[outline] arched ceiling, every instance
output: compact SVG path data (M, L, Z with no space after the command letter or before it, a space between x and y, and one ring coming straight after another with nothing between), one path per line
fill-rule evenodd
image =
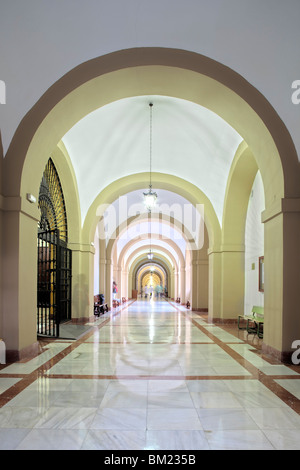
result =
M89 114L69 130L62 140L70 156L75 172L77 180L83 221L92 202L103 189L117 179L133 174L149 171L150 142L149 119L149 102L153 102L152 161L152 171L169 174L183 178L200 188L210 199L221 224L225 190L230 166L238 146L242 141L241 136L216 114L197 104L181 99L164 96L138 96L119 100L104 106ZM173 200L166 198L167 203L172 204ZM184 164L188 160L189 164Z
M139 249L139 253L136 255L138 256L143 253L145 253L145 256L149 251L149 241L147 240L142 240L129 247L125 254L124 258L124 262L126 263L131 254L138 249ZM177 262L178 263L179 262L179 258L178 253L175 249L176 248L172 247L168 241L157 240L153 241L152 240L152 245L154 245L163 248L173 256ZM159 249L158 251L157 248L153 248L153 252L155 253L159 253ZM181 258L182 260L183 256L183 254Z
M153 251L154 252L154 256L153 261L157 261L160 262L161 258L167 261L171 267L174 267L174 263L176 263L176 259L174 260L171 255L169 250L164 249L160 249L156 247ZM141 248L134 251L132 255L128 257L128 270L130 270L135 263L135 262L139 261L140 263L141 257L145 256L144 257L146 262L147 258L148 248L145 248L141 247Z
M166 241L170 239L174 241L185 257L186 242L178 230L163 223L155 222L151 224L151 241L152 241L159 245L162 242ZM136 229L134 230L134 234L138 236L135 247L137 246L141 246L140 243L150 245L149 226L148 222L144 222L137 225ZM130 238L132 233L128 230L124 237L118 240L117 247L117 251L118 257L129 241L135 237ZM157 237L161 237L161 239L157 239Z
M124 245L125 241L131 240L142 232L140 225L141 221L148 220L148 212L143 201L143 190L137 190L120 197L108 206L103 216L103 220L99 225L99 235L106 238L106 244L112 237L119 236L118 246ZM196 208L189 201L177 193L161 189L152 188L158 195L157 202L152 212L151 225L155 223L160 216L165 223L172 222L177 226L181 232L184 226L185 235L190 239L194 238L196 243L200 244L204 241L202 239L204 227L203 213L204 209L200 203ZM105 231L103 234L103 227Z
M140 259L142 258L135 259L135 261L130 268L130 270L135 277L137 277L138 276L140 272L150 269L154 270L157 269L161 271L166 278L170 277L172 271L169 269L173 267L171 267L166 259L166 258L159 257L161 258L156 257L155 260L151 260L151 261L144 259Z

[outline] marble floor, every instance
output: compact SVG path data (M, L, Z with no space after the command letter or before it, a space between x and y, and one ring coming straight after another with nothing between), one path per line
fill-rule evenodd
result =
M0 449L67 450L241 450L277 450L300 449L300 369L273 361L261 354L261 340L238 329L236 325L228 327L209 324L205 315L191 311L173 302L137 300L104 315L89 324L90 328L77 340L61 339L40 342L40 354L33 359L0 366Z

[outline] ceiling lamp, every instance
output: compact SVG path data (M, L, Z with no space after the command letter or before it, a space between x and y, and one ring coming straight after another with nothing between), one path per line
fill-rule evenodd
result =
M150 115L150 179L149 188L147 192L142 194L144 194L144 203L149 213L150 212L151 212L155 206L157 198L157 196L156 192L152 191L152 181L151 177L152 169L152 111L153 103L149 103Z

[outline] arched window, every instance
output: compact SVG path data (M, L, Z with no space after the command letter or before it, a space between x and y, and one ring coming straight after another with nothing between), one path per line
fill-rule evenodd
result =
M68 242L67 220L65 204L63 193L59 177L57 171L51 158L48 161L44 171L40 187L38 205L41 212L41 216L38 229L40 233L52 230L59 230L59 238L66 243Z

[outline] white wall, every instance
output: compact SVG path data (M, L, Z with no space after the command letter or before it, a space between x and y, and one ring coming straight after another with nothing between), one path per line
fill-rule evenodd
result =
M253 185L251 195L249 199L248 209L246 221L245 240L245 291L244 312L249 313L254 305L260 306L264 306L264 294L260 292L258 287L259 281L258 258L264 255L264 227L261 221L261 213L265 207L264 193L262 179L259 171L258 172Z

